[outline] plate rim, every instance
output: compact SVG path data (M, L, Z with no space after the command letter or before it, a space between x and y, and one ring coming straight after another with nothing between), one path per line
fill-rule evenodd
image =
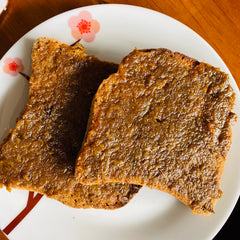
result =
M217 52L205 39L192 29L190 27L176 19L165 14L154 10L143 7L125 4L99 4L97 5L90 5L69 10L56 15L44 21L37 25L26 33L15 42L5 53L0 60L0 62L5 58L11 49L15 46L23 39L33 31L41 26L41 25L46 24L51 20L59 18L64 15L68 15L72 12L74 11L88 9L88 10L102 8L110 8L115 7L122 8L121 11L125 8L127 7L128 8L137 9L141 11L146 11L151 14L161 15L167 18L171 21L173 21L177 24L181 24L182 25L189 30L203 42L207 45L207 47L211 49L214 53L218 59L226 68L228 72L229 76L231 80L231 85L234 89L235 92L239 99L240 93L239 88L233 76L228 67L222 59ZM217 229L218 230L213 233L212 232L211 237L213 237L219 232L222 227L226 222L235 207L239 197L240 190L240 186L239 184L239 188L236 192L236 197L235 197L230 211L225 216L223 221L222 219L222 223L218 225ZM240 181L240 176L238 180Z

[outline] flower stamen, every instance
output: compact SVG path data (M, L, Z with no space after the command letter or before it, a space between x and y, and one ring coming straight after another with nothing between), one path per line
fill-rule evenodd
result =
M18 65L14 62L12 62L8 64L10 72L11 71L16 71L18 69Z
M91 31L91 22L87 21L83 19L80 19L82 20L78 23L77 27L79 30L81 34L88 33L92 32Z

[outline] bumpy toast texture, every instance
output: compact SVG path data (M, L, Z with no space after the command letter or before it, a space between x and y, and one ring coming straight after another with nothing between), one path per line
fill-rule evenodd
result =
M88 132L77 161L76 170L76 176L79 182L86 184L99 184L111 182L117 182L137 184L161 190L171 194L191 208L193 212L203 215L208 215L214 212L215 201L221 196L220 181L226 158L231 142L231 123L235 118L235 114L231 112L233 107L235 96L229 83L227 74L214 67L191 58L179 53L164 49L157 49L139 50L135 49L132 53L125 57L119 67L118 72L112 75L101 84L94 98Z
M40 38L34 44L32 51L32 74L30 80L29 100L22 114L17 121L15 129L11 130L9 135L1 145L0 152L0 185L9 188L15 188L39 192L47 196L58 200L63 203L72 207L81 208L97 208L112 209L120 207L126 204L133 196L138 191L139 187L131 184L117 184L83 185L77 182L74 177L75 161L83 139L86 128L88 116L93 96L102 80L117 70L117 65L112 63L102 61L93 56L89 56L83 52L85 49L78 43L72 47L55 40L47 38Z

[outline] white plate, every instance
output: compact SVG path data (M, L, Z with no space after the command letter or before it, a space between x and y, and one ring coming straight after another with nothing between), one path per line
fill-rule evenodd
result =
M0 16L2 12L6 10L8 2L8 0L0 0Z
M240 126L238 122L233 128L233 142L228 157L222 179L221 188L224 194L218 201L215 209L216 213L208 217L193 215L190 209L168 194L158 191L143 188L131 202L123 208L112 211L91 209L87 210L69 208L54 200L43 197L36 206L8 236L11 239L17 240L24 239L69 239L73 240L78 239L139 239L210 239L218 232L229 216L239 196L240 190L240 153L239 149L240 135ZM8 74L3 71L5 58L20 58L24 67L23 73L31 75L31 46L36 38L44 36L53 38L71 44L75 41L76 32L72 35L68 22L74 22L73 16L77 16L80 23L82 18L90 22L89 15L95 20L90 27L88 35L84 33L82 43L89 49L88 53L93 54L103 59L118 62L134 48L155 48L162 47L181 52L199 60L207 62L230 74L230 82L236 93L236 104L234 110L240 118L240 95L236 84L227 67L213 49L197 34L181 23L167 16L154 11L137 7L122 5L97 5L77 9L63 13L41 24L25 35L5 54L0 63L0 135L1 139L6 135L10 127L14 126L15 120L26 103L28 90L28 83L21 75L11 76L14 72L5 67L5 70ZM27 200L28 192L18 190L14 190L10 193L1 188L0 193L0 229L4 229L25 206Z

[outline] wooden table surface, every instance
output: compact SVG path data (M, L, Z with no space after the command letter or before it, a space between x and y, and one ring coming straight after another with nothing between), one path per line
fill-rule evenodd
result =
M88 5L114 3L128 4L140 6L152 9L168 15L178 20L191 28L206 40L216 51L224 61L230 70L240 88L240 10L240 1L236 0L173 0L122 0L118 1L114 0L23 0L10 0L8 11L0 16L0 59L4 54L20 37L40 23L55 15L71 9ZM240 239L240 230L236 228L239 221L240 202L239 201L228 221L214 239L226 239L230 237L230 234L236 238Z

